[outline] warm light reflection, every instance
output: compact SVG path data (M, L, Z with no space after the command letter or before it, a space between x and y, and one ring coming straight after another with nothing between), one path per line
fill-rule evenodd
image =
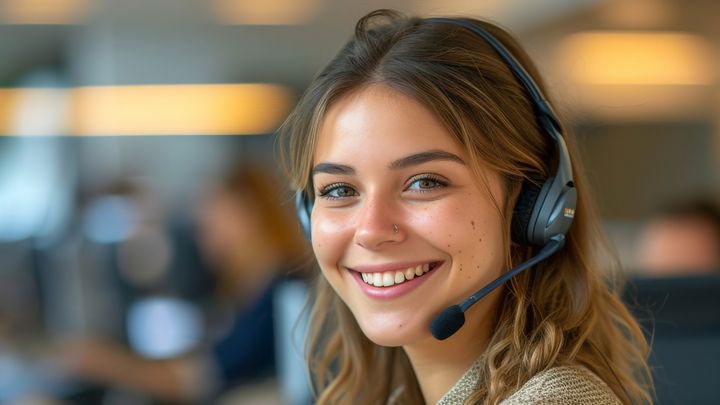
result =
M559 48L559 59L566 72L576 81L584 84L615 85L704 85L713 83L717 79L716 72L715 50L700 37L684 33L662 32L587 32L572 35L563 41Z
M324 1L322 0L211 0L210 5L214 16L221 24L236 25L296 25L309 23L318 13Z
M282 86L265 84L215 84L211 85L148 85L83 87L66 89L62 92L66 98L68 115L63 120L53 119L57 124L53 134L84 135L208 135L258 134L274 132L291 108L293 99L289 91ZM49 115L56 115L58 109L34 108L39 103L29 104L21 101L36 93L58 93L49 89L0 89L0 133L15 135L30 134L27 130L19 130L18 117L32 117L32 122L44 122ZM42 133L47 135L52 133L45 128Z
M75 24L80 23L88 16L93 0L0 0L0 22L7 24Z
M565 111L572 112L599 120L618 121L678 122L698 120L702 121L716 114L715 101L715 92L713 86L689 86L645 85L639 90L637 86L621 85L583 85L567 90L564 97L558 101L563 103Z
M223 134L254 134L271 132L275 130L291 107L291 97L288 91L281 86L261 84L236 84L232 85L165 85L86 87L76 89L72 92L74 111L69 132L81 135L113 135L117 134L134 135Z
M18 91L14 89L6 89L0 88L0 134L6 134L10 132L9 130L11 125L12 117L17 105Z

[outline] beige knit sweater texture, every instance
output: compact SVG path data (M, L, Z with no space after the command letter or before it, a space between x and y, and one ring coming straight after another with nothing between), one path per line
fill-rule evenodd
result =
M621 404L618 398L604 382L587 368L580 366L562 366L549 369L536 375L529 380L517 391L501 402L501 405L518 405L522 404L543 405L558 405L562 404L575 405L617 405ZM455 385L438 401L436 405L461 405L472 393L479 379L479 362L469 369Z

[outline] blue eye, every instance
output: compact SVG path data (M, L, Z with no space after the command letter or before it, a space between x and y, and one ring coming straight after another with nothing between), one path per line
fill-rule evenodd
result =
M319 197L323 198L332 199L339 199L353 197L359 194L351 187L345 184L341 183L335 183L324 187L319 191Z
M410 179L409 186L405 189L410 191L419 192L426 192L430 191L447 186L447 182L435 176L427 175L420 175Z

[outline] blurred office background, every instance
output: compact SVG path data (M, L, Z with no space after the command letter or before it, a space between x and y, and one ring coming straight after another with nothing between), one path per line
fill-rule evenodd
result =
M345 42L359 17L376 8L394 8L410 14L474 15L496 21L514 31L543 71L560 112L568 118L590 175L606 228L631 278L645 273L637 256L638 240L649 218L664 207L686 201L718 202L720 191L720 2L713 0L444 0L0 0L0 403L121 404L175 403L178 398L155 396L130 385L70 376L62 342L99 337L138 358L159 362L202 357L222 329L224 310L216 303L217 275L210 271L199 230L206 198L240 166L258 168L278 182L275 198L288 209L290 200L274 155L275 131L313 76ZM286 263L282 288L273 291L276 352L275 368L212 394L215 403L307 403L305 380L297 366L301 347L296 318L303 299L303 270ZM663 363L659 364L659 403L703 403L703 387L694 373L683 376L662 374L688 343L676 328L671 330ZM691 344L702 358L714 359L715 367L696 374L719 378L718 321L706 313L720 311L711 293L697 323L686 328L701 335ZM669 302L665 287L650 286L659 292L648 305Z

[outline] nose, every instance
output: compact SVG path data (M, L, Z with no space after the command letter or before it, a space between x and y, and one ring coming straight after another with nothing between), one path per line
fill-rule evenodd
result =
M357 224L354 237L355 243L367 249L374 250L380 249L388 245L405 240L406 234L400 222L401 216L396 206L391 202L376 198L368 198L358 213Z

